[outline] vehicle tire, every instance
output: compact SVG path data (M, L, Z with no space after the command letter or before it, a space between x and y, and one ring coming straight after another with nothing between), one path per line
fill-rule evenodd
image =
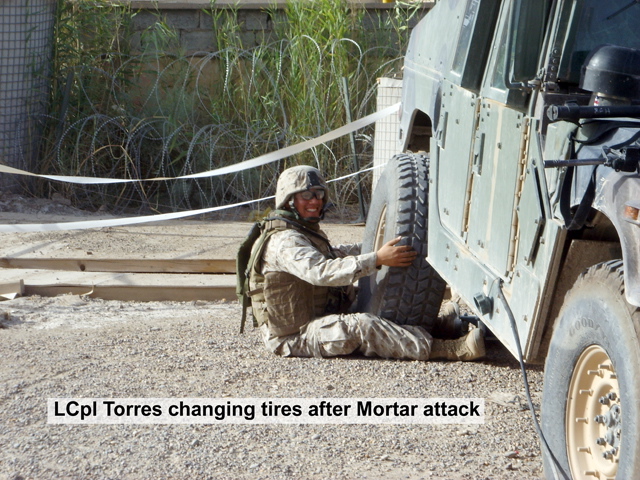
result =
M640 309L628 304L625 298L622 261L617 260L596 265L585 272L567 294L554 331L545 366L542 408L542 429L554 455L569 478L636 478L640 469L640 440L637 434L640 428L639 414L640 410L640 345L638 339L640 328ZM555 478L552 457L545 451L544 466L547 478Z
M403 236L400 245L411 245L419 255L410 267L382 267L374 274L359 281L358 311L368 312L385 318L398 324L420 325L429 329L438 314L445 290L445 283L425 259L427 251L428 205L428 159L425 155L413 154L398 154L389 161L376 186L368 214L364 235L362 252L376 251L385 243L398 236Z

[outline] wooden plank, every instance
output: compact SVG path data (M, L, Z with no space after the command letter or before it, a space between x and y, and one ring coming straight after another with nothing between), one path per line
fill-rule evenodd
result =
M235 274L235 260L227 259L122 259L78 258L36 258L4 257L0 260L0 268L53 270L64 271L93 272L149 273L198 273L221 274Z
M24 281L24 295L54 296L64 294L87 295L91 297L109 300L136 301L188 301L201 300L210 301L226 299L235 301L235 275L183 274L161 274L135 273L129 274L105 272L101 273L25 270L13 270L3 271L10 274L6 281L14 283L20 281Z
M107 281L124 274L116 273L99 273L77 272L38 270L12 269L0 270L4 282L10 282L23 281L25 285L69 285L73 284L86 285L93 285Z
M12 299L24 295L25 289L23 280L19 280L0 284L0 297L6 299Z
M235 287L225 286L212 286L208 287L196 286L187 286L161 285L147 286L143 285L133 286L111 285L94 286L72 285L26 285L25 290L26 295L54 296L66 294L86 295L92 298L100 298L106 300L131 301L138 301L142 302L149 301L190 301L201 300L205 301L226 300L236 300Z
M14 282L23 279L25 285L83 285L87 286L104 285L139 286L159 286L166 285L179 287L180 285L195 287L235 286L236 275L188 274L122 273L100 272L102 273L82 272L48 271L38 270L10 270L1 271L5 278L2 282Z

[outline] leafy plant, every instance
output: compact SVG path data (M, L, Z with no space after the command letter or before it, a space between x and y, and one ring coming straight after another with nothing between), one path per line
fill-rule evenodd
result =
M152 25L137 39L130 28L135 14L126 6L115 6L106 0L79 1L59 0L55 48L55 75L50 122L46 137L42 171L66 174L128 178L170 177L206 171L232 164L326 133L346 123L348 107L353 119L375 111L376 78L399 72L402 47L408 37L407 25L416 9L400 7L385 19L377 18L377 29L365 28L365 10L352 8L346 0L290 0L284 10L266 9L273 25L273 37L256 47L244 47L238 9L217 8L214 1L206 13L211 16L216 52L187 55L182 51L178 36L158 12ZM160 211L221 205L273 195L278 172L291 165L301 163L315 164L330 176L337 177L352 172L352 153L348 137L257 169L217 177L97 186L76 186L65 184L48 184L85 207L140 208ZM351 177L335 189L334 195L343 205L355 201L355 180ZM358 137L357 152L364 167L371 161L371 128ZM342 84L346 80L351 104L347 105ZM131 44L137 43L139 52L131 52Z

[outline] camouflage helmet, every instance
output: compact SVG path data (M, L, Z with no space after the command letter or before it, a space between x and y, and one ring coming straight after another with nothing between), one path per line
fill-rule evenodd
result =
M327 185L319 170L310 166L303 165L289 168L282 172L277 182L276 193L276 209L281 209L286 207L295 193L302 192L314 187L323 188L326 193L324 199L324 204L328 204L328 190Z

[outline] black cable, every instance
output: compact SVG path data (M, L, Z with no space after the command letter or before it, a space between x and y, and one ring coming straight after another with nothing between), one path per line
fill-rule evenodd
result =
M565 480L571 480L571 476L566 473L553 453L543 433L536 415L532 400L530 393L528 378L524 363L522 351L516 322L512 311L502 291L502 282L498 282L498 296L504 305L510 321L512 331L515 339L515 343L518 355L518 358L522 372L525 391L528 403L534 422L534 426L544 448L548 453L553 462L554 472L555 479L561 478L557 475L560 473Z

